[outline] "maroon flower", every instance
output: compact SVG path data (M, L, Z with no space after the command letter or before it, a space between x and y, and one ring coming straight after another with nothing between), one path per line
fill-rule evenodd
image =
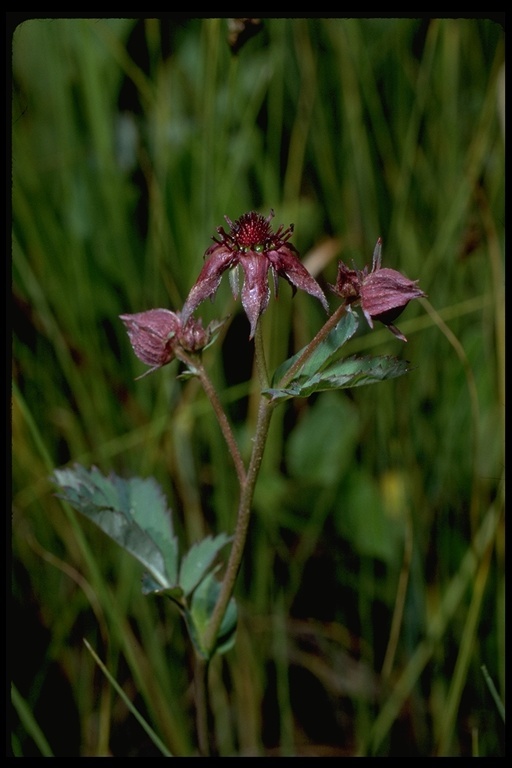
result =
M405 308L410 300L425 296L424 292L417 287L417 281L411 281L399 272L395 270L381 267L382 240L379 238L374 250L372 268L368 273L368 266L361 270L349 269L343 262L339 263L336 285L331 286L335 293L344 298L348 304L359 302L370 327L373 328L373 321L378 320L388 327L394 335L403 341L407 341L406 337L392 324Z
M187 319L202 301L214 295L226 270L233 269L230 278L233 295L237 299L239 290L239 266L243 269L244 282L241 293L241 301L250 323L250 339L254 336L258 319L267 307L270 297L269 270L274 278L274 290L277 298L278 276L285 278L294 291L298 288L306 291L320 300L327 312L328 305L322 289L300 261L298 252L289 240L293 231L293 225L284 230L282 225L273 233L270 224L275 212L271 211L268 217L252 212L244 214L234 223L226 216L231 231L227 233L222 226L217 229L221 239L214 238L215 244L209 247L205 253L205 263L183 307L182 318Z
M171 362L177 355L180 348L186 352L195 352L205 347L210 340L213 323L204 330L201 320L188 319L185 323L179 314L166 309L152 309L141 313L119 315L126 327L129 338L136 356L143 362L151 366L150 370L146 371L145 375Z

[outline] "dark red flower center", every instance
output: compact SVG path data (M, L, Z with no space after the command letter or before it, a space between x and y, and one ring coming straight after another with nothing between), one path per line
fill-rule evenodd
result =
M250 251L262 252L278 249L286 243L293 231L293 224L284 231L282 225L273 233L270 222L274 216L273 210L267 217L252 211L244 214L233 223L226 215L226 219L232 231L228 233L221 227L217 230L222 238L222 242L231 249L245 252Z
M254 212L250 212L242 215L232 226L232 234L235 241L241 249L246 249L263 250L266 244L273 235L270 225L270 218L265 218L261 215Z

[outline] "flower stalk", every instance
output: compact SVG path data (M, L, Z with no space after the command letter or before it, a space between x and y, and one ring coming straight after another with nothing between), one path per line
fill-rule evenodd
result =
M233 593L245 548L251 515L254 492L262 460L272 413L273 405L265 397L261 396L253 446L247 472L232 432L230 424L219 400L216 392L200 360L191 360L182 353L181 358L189 367L193 366L214 409L236 467L240 488L240 496L236 523L231 550L223 577L218 598L202 641L203 655L196 653L194 670L196 705L196 722L199 752L203 756L210 756L212 752L208 719L209 708L208 685L208 675L209 663L214 653L218 634L226 610ZM257 324L255 335L255 346L256 366L262 389L267 385L268 377L263 346L261 323Z
M229 421L218 396L216 390L207 373L201 359L197 356L191 357L181 349L175 353L177 357L188 366L189 370L193 371L198 377L205 393L209 400L216 417L232 458L240 485L245 484L246 472L243 460L241 455Z
M212 614L203 639L203 648L208 658L213 654L219 629L230 599L232 595L244 552L252 509L252 502L257 479L261 465L272 414L275 405L262 395L259 402L257 422L253 442L253 446L245 479L241 485L241 489L235 530L231 550L224 574L218 599ZM262 348L261 331L261 324L258 324L256 331L257 340L256 347L257 366L259 371L264 369L264 363L261 359Z

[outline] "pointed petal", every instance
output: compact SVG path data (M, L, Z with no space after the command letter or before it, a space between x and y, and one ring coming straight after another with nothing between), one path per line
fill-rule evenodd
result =
M195 283L191 289L183 307L181 314L182 320L185 323L200 303L201 303L207 298L214 295L220 283L224 271L238 262L238 254L235 254L221 244L216 244L208 249L206 253L207 259Z
M255 251L250 251L240 257L240 263L244 272L244 282L241 294L242 304L250 323L251 328L250 333L250 339L254 336L258 319L267 306L270 298L270 291L268 279L268 270L271 266L264 255Z
M293 247L289 243L285 246L277 250L267 252L267 256L276 272L290 283L294 289L298 288L307 292L320 300L326 311L329 310L328 302L320 286L300 261L297 256Z
M386 327L400 340L404 342L407 342L407 338L405 336L397 327L390 323Z
M372 263L372 272L381 269L382 253L382 240L379 236L376 245L374 249Z
M366 320L370 328L373 329L374 327L372 317L369 312L364 309L362 306L362 310Z

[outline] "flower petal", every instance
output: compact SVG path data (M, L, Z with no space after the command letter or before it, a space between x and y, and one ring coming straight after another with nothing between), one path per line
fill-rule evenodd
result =
M215 244L208 249L205 255L207 259L195 283L191 289L183 307L181 314L183 322L186 322L197 306L207 298L214 295L220 283L224 271L238 262L238 253L234 253L225 246L221 244Z
M298 288L307 292L320 300L326 311L329 310L328 302L320 286L299 259L295 249L291 244L287 244L278 249L269 251L266 254L274 269L279 275L283 277L291 284L294 289Z
M266 257L261 253L254 251L250 251L240 256L240 264L244 272L244 282L241 294L241 301L250 323L251 329L249 338L253 338L258 320L260 316L265 310L268 304L270 296L270 291L268 279L268 271L270 265Z
M398 316L410 300L426 295L417 286L417 281L411 281L396 270L386 268L382 268L368 274L362 281L361 292L361 302L363 310L374 318L380 319L380 315L392 312L396 312L393 317L389 317L390 322Z

